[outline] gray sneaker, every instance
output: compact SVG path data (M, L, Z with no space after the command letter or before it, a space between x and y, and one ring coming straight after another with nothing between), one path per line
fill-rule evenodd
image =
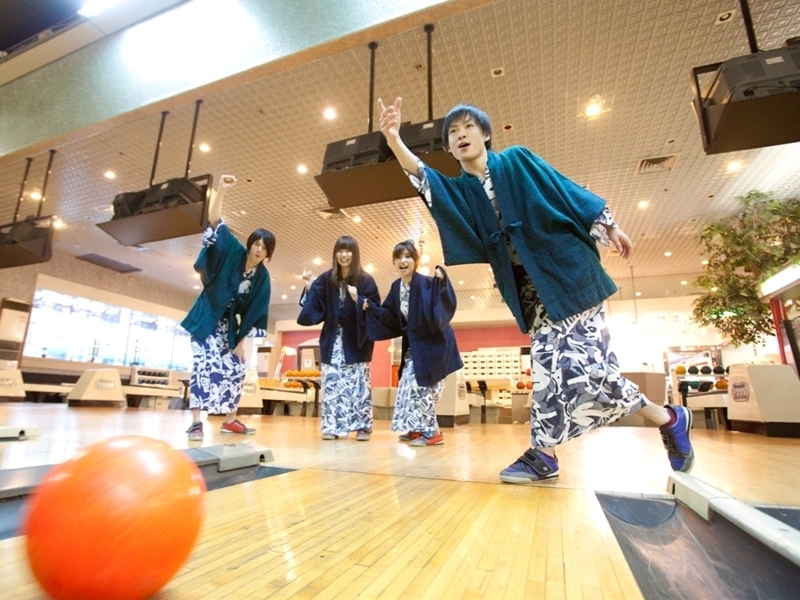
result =
M202 441L204 438L203 426L202 422L194 422L186 432L188 435L188 441Z
M370 439L370 432L367 430L362 429L357 431L355 439L357 440L355 441L369 441Z

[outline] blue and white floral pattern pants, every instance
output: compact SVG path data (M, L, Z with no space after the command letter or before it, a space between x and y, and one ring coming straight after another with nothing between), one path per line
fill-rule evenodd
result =
M343 349L341 328L339 328L334 342L330 364L323 363L321 368L322 384L322 404L321 427L323 433L345 436L351 431L365 430L371 432L373 423L371 389L369 363L346 364Z
M646 405L646 399L636 384L622 377L616 356L610 349L610 337L604 322L603 306L599 305L559 322L552 322L539 301L531 337L531 373L533 388L531 407L531 447L554 447L593 429L614 421L638 410Z
M193 366L190 381L190 408L207 410L211 414L226 414L236 410L242 395L242 386L246 371L246 363L238 359L228 348L227 340L228 330L228 322L225 316L217 324L213 332L204 341L192 336L191 341L193 360Z
M431 437L439 429L436 417L435 406L441 397L445 386L445 379L441 380L433 386L421 386L417 384L411 357L407 354L399 384L393 413L392 426L392 431L415 432L420 432L427 437Z

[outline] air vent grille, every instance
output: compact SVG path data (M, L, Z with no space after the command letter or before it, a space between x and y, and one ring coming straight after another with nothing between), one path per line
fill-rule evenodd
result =
M340 219L344 218L348 218L348 216L345 212L340 209L333 207L327 207L323 208L317 209L315 211L322 219L327 221Z
M679 154L674 154L670 155L660 156L640 159L636 168L635 174L659 173L661 172L673 170L678 158Z

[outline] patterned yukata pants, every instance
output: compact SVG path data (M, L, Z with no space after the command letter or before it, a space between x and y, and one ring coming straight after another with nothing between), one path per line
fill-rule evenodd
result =
M421 386L417 384L412 360L409 353L407 354L397 392L391 427L393 431L414 432L421 432L427 437L431 437L439 429L435 412L435 405L441 398L445 385L444 378L433 386Z
M242 386L246 371L246 363L238 359L228 348L227 338L228 334L228 322L226 316L218 322L213 332L204 341L192 336L191 341L193 360L193 366L190 381L190 408L207 410L211 414L226 414L236 410L242 394Z
M531 368L533 388L531 407L531 447L554 447L591 430L637 411L645 405L646 399L637 386L621 376L617 359L609 347L610 337L604 322L604 312L601 304L555 324L546 313L541 303L537 301L538 307L531 335Z
M365 430L371 432L373 421L369 363L346 364L343 349L341 326L337 331L332 351L331 364L322 364L321 372L322 378L322 404L321 427L323 433L345 436L351 431Z

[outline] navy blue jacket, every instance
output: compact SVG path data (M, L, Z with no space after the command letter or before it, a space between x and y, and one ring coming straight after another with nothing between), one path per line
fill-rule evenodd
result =
M217 239L214 243L202 249L194 265L194 270L200 274L204 288L187 315L180 325L196 338L204 340L213 332L216 325L226 312L229 318L229 328L228 345L231 350L255 327L266 331L271 290L271 281L268 271L262 263L258 264L248 293L239 295L239 287L245 270L247 251L231 232L225 224L221 223L218 228Z
M367 324L369 336L374 340L391 339L402 335L402 357L410 349L416 381L421 386L434 386L449 374L464 367L450 322L454 316L457 302L455 292L448 278L443 281L413 272L409 292L408 320L404 321L400 307L400 279L393 282L390 292L385 299L382 306L369 302ZM404 364L402 360L398 375L402 375Z
M446 265L490 262L500 292L523 332L527 332L506 243L506 235L510 239L548 314L556 322L600 304L617 290L602 266L596 244L590 233L593 223L605 207L605 201L559 173L542 159L523 147L511 147L500 153L488 152L487 164L499 207L506 226L502 229L479 179L463 171L461 177L449 178L431 168L426 168L432 199L431 212L438 225Z
M345 360L346 364L366 363L372 360L374 342L367 337L366 318L360 307L365 298L380 304L380 297L377 285L371 275L363 271L355 285L358 291L358 305L353 301L349 293L345 293L344 305L340 309L340 291L338 286L332 285L331 280L336 276L329 270L321 274L312 284L310 288L301 299L302 308L297 320L298 324L308 326L323 323L323 327L319 338L321 363L331 364L333 346L338 326L342 325L342 337Z

